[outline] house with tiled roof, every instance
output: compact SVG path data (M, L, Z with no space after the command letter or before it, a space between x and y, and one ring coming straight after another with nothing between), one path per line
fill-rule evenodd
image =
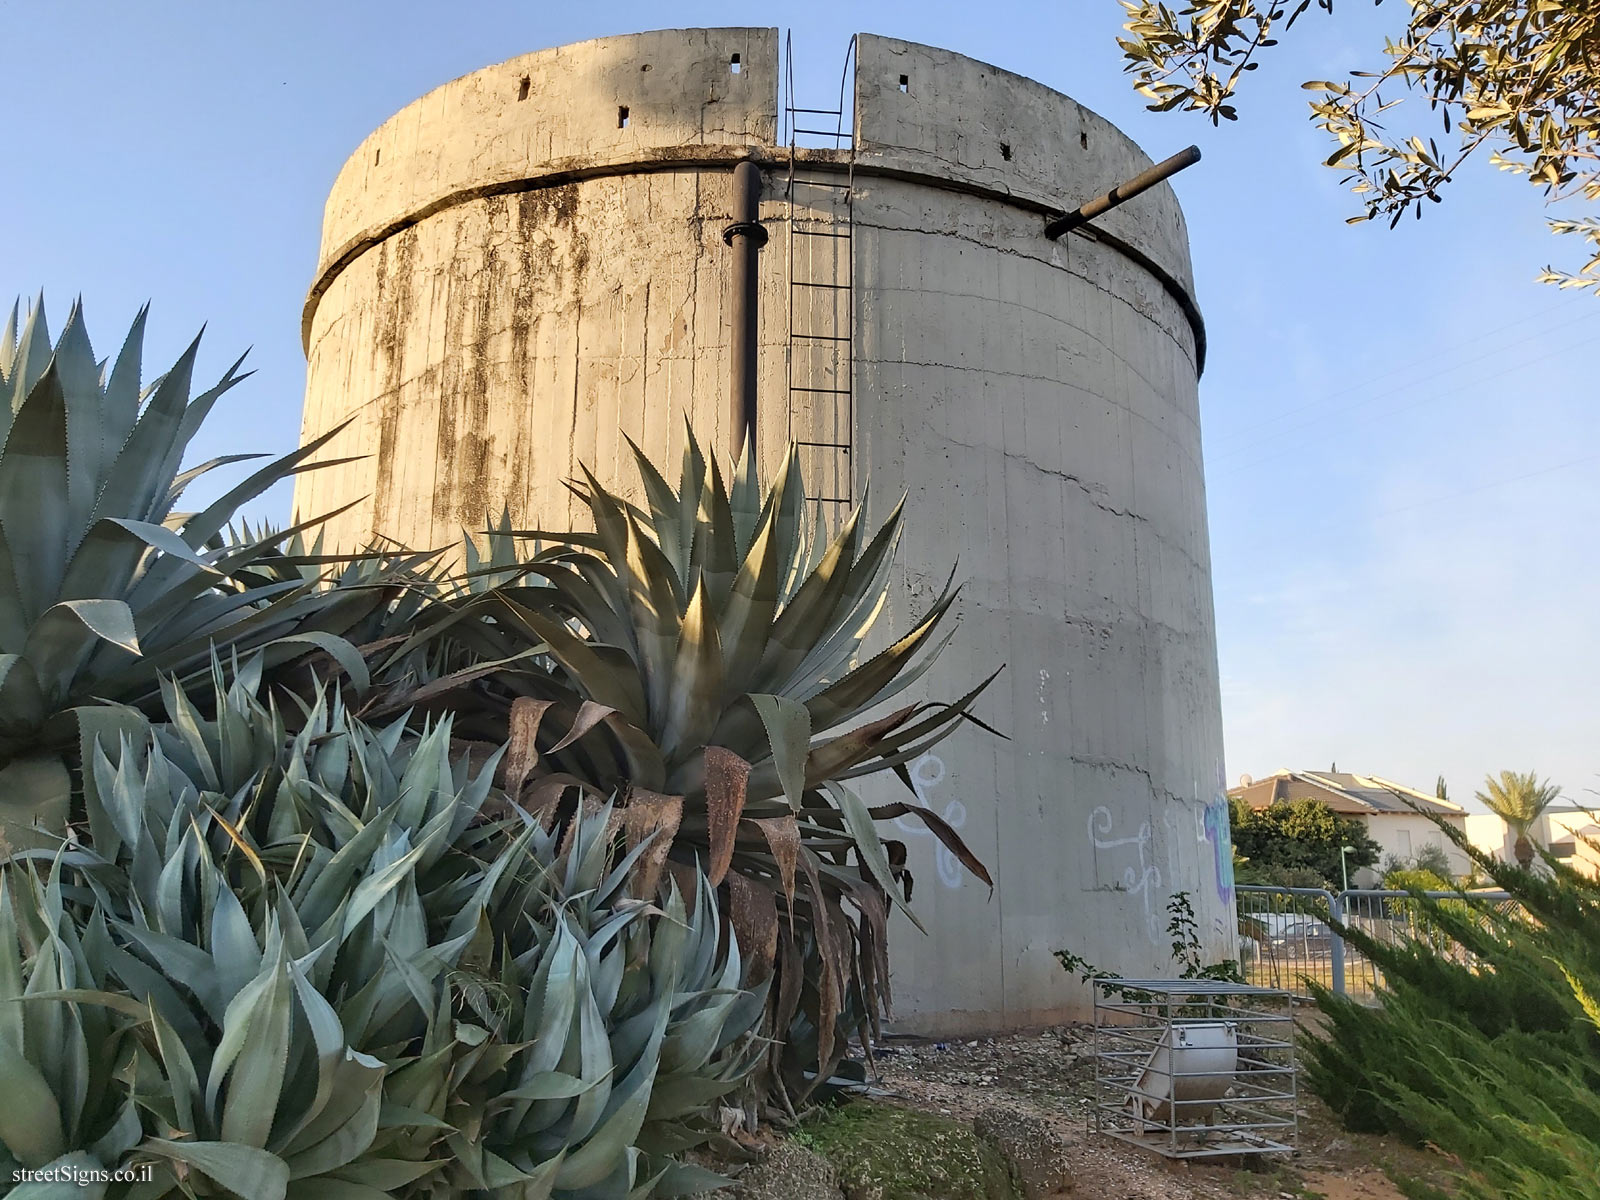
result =
M1282 770L1261 778L1246 777L1227 793L1257 809L1306 797L1322 801L1337 815L1359 819L1372 839L1382 847L1383 858L1412 859L1424 846L1433 845L1444 851L1455 874L1468 874L1471 860L1448 839L1429 817L1438 816L1465 835L1467 813L1459 805L1380 777L1333 771L1302 771ZM1376 872L1362 871L1359 885L1370 886L1376 881Z

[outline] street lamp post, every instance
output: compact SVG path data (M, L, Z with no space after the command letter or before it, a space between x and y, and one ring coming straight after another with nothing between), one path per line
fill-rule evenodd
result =
M1343 879L1343 891L1349 891L1349 879L1346 855L1356 850L1355 846L1345 845L1340 847L1341 863L1341 868Z

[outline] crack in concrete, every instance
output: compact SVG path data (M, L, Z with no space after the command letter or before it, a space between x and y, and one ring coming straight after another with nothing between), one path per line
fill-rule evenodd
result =
M1180 306L1167 290L1162 290L1161 297L1179 316L1179 321L1170 323L1142 310L1129 299L1087 275L1074 270L1054 258L1030 252L1018 246L1004 243L998 239L990 241L957 230L920 228L875 222L857 217L856 226L882 232L908 234L922 238L944 237L962 241L995 253L1005 254L1059 270L1065 270L1091 287L1127 308L1142 319L1157 324L1187 358L1192 369L1196 363L1193 345L1186 346L1183 340L1175 335L1174 328L1180 326L1193 332Z
M1010 371L988 366L970 366L958 363L926 361L906 358L870 358L863 355L855 360L862 365L893 366L907 366L930 370L947 370L978 373L1002 379L1013 379L1046 384L1058 387L1078 387L1074 383L1051 376ZM1116 397L1090 392L1084 393L1095 399L1113 406L1180 447L1186 449L1180 440L1149 417L1131 408ZM1198 473L1203 473L1202 460L1197 454L1185 453L1185 460ZM1198 437L1200 430L1197 422L1185 416L1185 421ZM1111 353L1126 366L1126 362L1107 347L1107 352Z
M998 446L964 442L947 434L940 434L941 440L962 448L982 452L998 452L1007 460L1021 463L1040 473L1060 478L1071 483L1081 490L1094 506L1110 514L1149 524L1149 518L1129 510L1124 510L1103 502L1099 497L1105 490L1102 485L1091 484L1063 469L1050 467L1032 460L1025 455L1016 454Z
M1169 803L1185 805L1192 803L1192 798L1173 792L1157 783L1148 768L1112 759L1100 758L1089 758L1073 755L1069 760L1075 764L1080 765L1096 770L1120 771L1137 775L1145 780L1153 796L1164 800ZM1152 823L1152 834L1155 827Z
M1082 491L1092 506L1111 515L1131 520L1145 526L1157 541L1184 560L1191 568L1209 576L1210 564L1202 562L1186 549L1163 534L1150 518L1140 513L1120 508L1102 501L1099 496L1104 486L1089 483L1065 470L1044 465L1023 455L1008 451L999 446L963 442L947 434L936 435L943 441L951 445L978 452L999 453L1005 460L1017 462L1041 474L1064 479Z

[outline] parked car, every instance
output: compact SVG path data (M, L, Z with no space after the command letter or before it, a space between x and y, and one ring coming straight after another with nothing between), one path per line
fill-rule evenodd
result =
M1330 952L1334 935L1327 924L1314 917L1300 916L1285 922L1275 933L1271 943L1276 949L1291 951L1300 950L1315 953Z

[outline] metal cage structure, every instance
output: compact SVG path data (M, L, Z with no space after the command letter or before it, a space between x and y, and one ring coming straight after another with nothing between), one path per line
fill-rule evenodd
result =
M1297 1138L1297 1069L1295 1059L1294 997L1290 991L1209 980L1135 980L1101 978L1093 979L1095 1071L1093 1131L1176 1159L1293 1152Z

